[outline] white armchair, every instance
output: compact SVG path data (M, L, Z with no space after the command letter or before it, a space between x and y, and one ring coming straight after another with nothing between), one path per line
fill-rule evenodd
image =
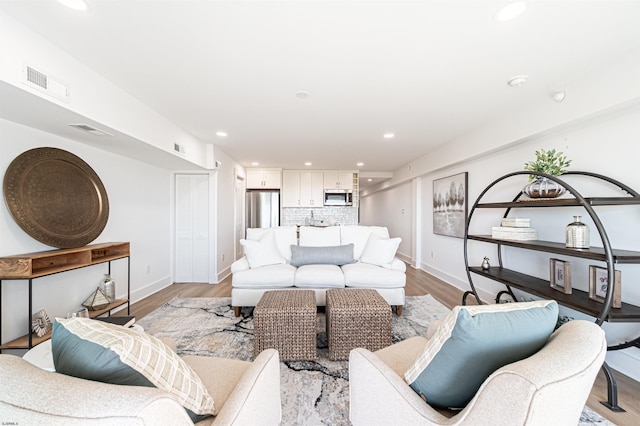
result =
M403 378L404 373L412 364L425 347L427 339L420 337L412 338L373 353L361 348L351 350L349 363L350 391L350 418L354 426L400 424L423 425L524 425L577 424L582 410L606 354L606 343L603 331L594 323L578 320L565 324L553 333L543 348L529 358L504 366L487 378L469 404L459 412L445 412L433 408L421 399L408 385Z
M185 410L169 393L154 387L126 386L92 381L43 370L16 356L1 354L0 359L0 411L3 421L20 424L75 425L194 425ZM278 425L281 419L280 380L280 368L278 352L273 349L266 349L252 362L201 356L184 356L184 360L199 376L219 408L218 416L206 418L196 424L201 425Z

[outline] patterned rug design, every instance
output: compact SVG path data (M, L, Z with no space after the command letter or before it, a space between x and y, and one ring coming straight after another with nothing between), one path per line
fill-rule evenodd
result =
M176 343L180 355L214 356L251 361L253 354L253 308L244 308L240 317L234 316L230 298L183 298L178 296L138 321L149 334L171 337ZM318 327L318 359L314 361L291 361L281 362L281 393L283 408L282 425L349 425L348 361L329 361L328 354L324 312L317 315ZM450 310L430 296L408 296L401 318L393 315L392 340L395 343L416 335L425 335L429 323L445 316ZM613 425L586 406L579 425Z

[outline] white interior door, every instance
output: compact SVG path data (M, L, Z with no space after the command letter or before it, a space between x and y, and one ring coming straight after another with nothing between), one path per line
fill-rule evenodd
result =
M175 174L175 181L175 263L175 282L210 282L209 275L209 264L210 260L209 249L210 245L209 240L210 219L209 208L209 176L193 174Z

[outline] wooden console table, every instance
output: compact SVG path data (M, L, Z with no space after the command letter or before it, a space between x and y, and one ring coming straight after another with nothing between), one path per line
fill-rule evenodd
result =
M2 344L2 300L0 291L0 351L8 349L29 349L51 338L51 331L39 338L31 332L32 327L31 320L33 312L32 300L33 286L34 279L59 273L102 263L108 263L108 273L111 273L111 261L127 258L127 298L115 300L102 310L90 311L90 317L95 318L127 303L127 314L130 314L130 242L114 242L88 245L80 248L55 250L17 255L0 258L0 286L4 280L24 280L28 282L28 293L27 334L9 342Z

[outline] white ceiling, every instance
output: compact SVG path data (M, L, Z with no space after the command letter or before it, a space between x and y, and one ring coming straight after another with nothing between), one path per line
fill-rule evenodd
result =
M213 143L248 168L254 160L262 167L304 168L304 161L311 161L314 169L360 169L367 173L392 171L490 120L498 120L501 114L562 89L568 82L640 45L640 1L531 0L526 14L512 22L494 22L491 17L505 1L466 0L414 1L177 1L87 0L91 9L84 13L74 12L53 1L0 1L0 8L89 66L204 142ZM530 76L524 87L510 88L505 82L519 73ZM397 134L393 141L382 138L387 131ZM298 91L310 92L305 100L296 97ZM229 134L224 140L215 135L221 129Z

